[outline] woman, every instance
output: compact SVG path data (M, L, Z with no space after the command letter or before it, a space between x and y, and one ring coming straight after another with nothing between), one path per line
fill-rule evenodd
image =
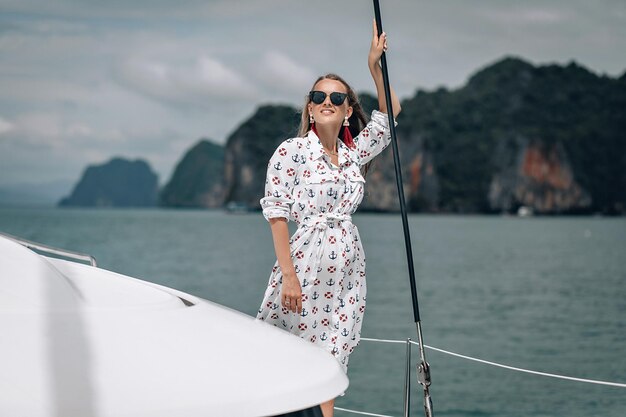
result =
M315 83L305 102L298 137L285 140L277 149L268 164L265 195L261 200L264 215L270 224L277 259L257 318L284 329L323 347L333 354L346 372L349 355L358 344L366 299L365 258L356 226L351 223L351 214L355 212L362 199L365 180L360 170L389 144L390 137L380 58L387 47L385 32L378 38L375 21L372 42L368 57L368 65L376 86L380 111L373 111L371 121L365 126L365 116L354 91L344 80L333 74L320 77ZM332 417L334 399L322 405L323 416ZM400 104L392 89L391 93L394 118L400 113ZM298 223L298 229L290 240L287 223L290 218Z

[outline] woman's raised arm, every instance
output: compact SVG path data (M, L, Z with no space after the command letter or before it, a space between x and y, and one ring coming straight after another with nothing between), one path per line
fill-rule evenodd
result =
M382 69L379 63L383 52L387 50L387 40L386 33L382 32L380 38L378 35L376 22L373 19L373 36L371 46L368 57L368 66L376 86L379 106L380 111L384 113L388 113L386 103ZM395 119L401 111L401 105L392 87L390 87L392 107L393 107L393 115Z

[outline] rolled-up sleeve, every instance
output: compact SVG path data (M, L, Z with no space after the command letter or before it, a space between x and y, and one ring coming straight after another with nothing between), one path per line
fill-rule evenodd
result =
M354 140L360 159L360 164L363 165L370 161L387 147L391 140L391 135L388 122L388 115L377 110L373 110L370 121ZM394 121L394 125L397 126L397 122Z
M260 201L264 217L268 221L273 218L285 218L290 221L291 206L294 202L293 196L294 180L296 176L298 165L292 160L293 146L289 140L282 143L275 151L270 160L268 165L265 186L265 192L264 196Z

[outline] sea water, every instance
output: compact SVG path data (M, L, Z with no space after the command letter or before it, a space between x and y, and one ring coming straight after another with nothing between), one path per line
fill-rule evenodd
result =
M433 216L413 215L409 217L424 344L517 367L582 378L626 383L626 218L568 217ZM257 312L275 257L269 228L260 213L228 214L221 211L22 208L0 208L0 231L50 245L94 255L100 267L184 291L253 315ZM436 416L500 416L523 417L556 416L626 416L626 389L535 376L464 360L426 349L432 375L431 391ZM402 340L416 338L404 240L399 214L356 214L352 220L359 228L367 258L368 301L363 328L363 337ZM337 402L338 407L394 416L402 415L403 399L405 345L363 341L350 358L350 388ZM413 373L411 415L422 415L422 392ZM418 360L418 349L413 347L413 368ZM285 378L307 378L295 371ZM337 410L338 417L355 415ZM279 352L269 360L282 360Z

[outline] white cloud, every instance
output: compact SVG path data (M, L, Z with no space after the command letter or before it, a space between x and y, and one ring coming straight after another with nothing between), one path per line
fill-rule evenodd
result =
M294 60L280 51L272 50L265 53L260 63L257 73L259 78L268 84L269 89L276 89L280 91L296 95L301 95L305 93L315 79L315 73L307 66Z
M256 91L255 87L236 71L215 59L205 55L196 58L190 66L143 58L131 58L122 63L117 69L116 73L118 81L125 86L154 99L174 104L210 105L215 99L232 100L242 100L254 98Z
M0 134L4 122L10 127L3 132L8 141L30 148L49 149L65 149L69 152L74 152L77 145L85 148L85 143L97 148L101 144L112 144L120 139L121 133L114 129L97 130L83 121L71 121L61 114L45 112L27 112L16 116L13 122L7 122L0 119Z
M49 113L27 113L18 116L15 122L15 126L14 135L23 142L33 145L44 145L57 147L62 145L63 133L64 129L62 125L62 121L58 115Z
M566 9L534 8L527 5L517 5L519 6L496 9L482 9L478 14L498 25L512 25L516 26L541 25L547 25L564 22L572 18L569 11Z
M2 134L10 131L14 128L13 124L6 120L1 117L0 118L0 135L2 135Z

